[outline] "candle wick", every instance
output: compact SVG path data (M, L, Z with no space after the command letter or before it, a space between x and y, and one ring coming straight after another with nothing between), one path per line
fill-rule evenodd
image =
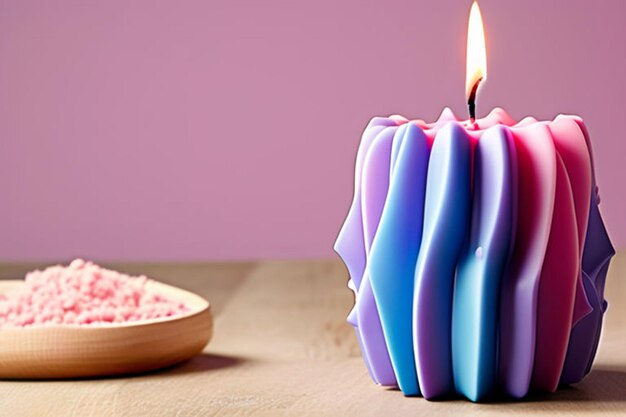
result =
M482 80L483 78L481 77L477 79L477 80L473 86L468 99L468 106L470 118L471 123L474 124L475 120L475 103L476 95L479 84Z

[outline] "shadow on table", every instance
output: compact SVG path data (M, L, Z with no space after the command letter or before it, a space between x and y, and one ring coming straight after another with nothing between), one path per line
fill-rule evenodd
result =
M626 402L626 367L619 367L599 366L591 371L578 385L560 387L555 393L538 393L530 395L527 401L545 401L549 402L553 401L582 402Z
M521 400L516 400L502 396L493 397L481 403L472 404L476 407L484 406L497 408L501 406L512 408L521 407L525 410L530 411L534 409L539 410L544 410L550 405L554 405L557 409L570 408L580 411L590 410L602 403L611 403L626 402L626 366L600 366L593 368L592 372L588 375L578 384L571 386L561 386L555 393L533 392ZM439 399L435 401L467 401L459 396L454 396ZM401 395L397 388L387 388L388 391L397 391Z
M136 379L149 377L156 378L204 372L210 372L225 368L234 367L250 361L240 357L203 353L186 361L163 368L137 373L74 378L30 379L0 379L0 381L50 382L76 381L102 381L118 379Z
M558 404L559 407L566 407L570 404L572 409L583 410L587 408L591 409L600 403L617 402L626 402L626 366L604 366L600 365L592 370L580 383L570 386L561 386L555 393L535 392L531 393L519 403L531 408L543 409L548 404ZM498 399L493 403L511 405L512 401L509 399Z
M151 372L153 374L174 375L181 374L185 374L210 371L239 366L249 361L249 360L239 357L214 354L203 353L189 360L173 366L164 369Z

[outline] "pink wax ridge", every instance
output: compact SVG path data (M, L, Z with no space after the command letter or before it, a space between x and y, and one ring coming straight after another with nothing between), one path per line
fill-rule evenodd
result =
M67 267L59 265L29 272L26 276L24 285L17 289L0 295L0 327L50 326L67 325L101 325L130 322L168 317L185 314L191 310L183 303L169 298L149 287L150 280L145 276L132 276L101 267L92 262L76 259Z

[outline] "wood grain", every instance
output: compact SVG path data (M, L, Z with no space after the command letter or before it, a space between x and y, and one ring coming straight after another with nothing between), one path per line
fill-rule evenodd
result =
M70 381L24 382L0 381L0 416L20 417L33 416L151 416L328 416L434 415L509 416L549 415L626 416L626 302L626 257L623 253L613 263L607 285L607 296L610 304L598 357L593 372L578 386L562 389L551 395L534 396L521 403L473 404L463 400L429 402L419 398L404 398L399 391L378 387L370 381L361 358L355 336L345 319L353 301L351 293L346 287L347 273L339 261L284 261L232 264L146 264L142 265L110 264L106 266L133 273L144 272L166 282L194 291L210 301L215 312L215 337L203 354L188 362L163 371L129 377ZM0 277L16 278L34 265L0 265Z

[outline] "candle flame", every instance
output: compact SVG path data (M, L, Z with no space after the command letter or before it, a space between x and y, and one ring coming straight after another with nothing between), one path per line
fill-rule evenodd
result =
M466 98L469 99L473 89L477 88L477 84L486 79L487 72L485 38L483 23L480 8L475 0L470 10L468 29L466 67Z

